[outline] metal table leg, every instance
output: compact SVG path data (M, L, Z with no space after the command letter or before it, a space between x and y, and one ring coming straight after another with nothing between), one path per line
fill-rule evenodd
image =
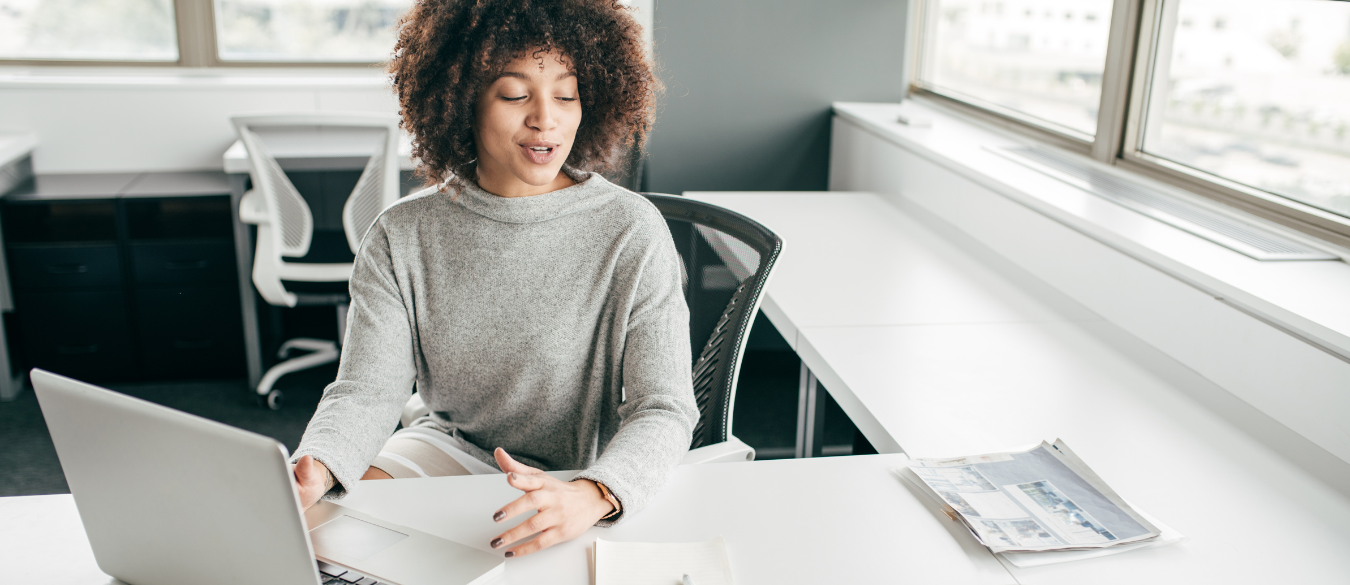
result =
M256 389L262 378L262 363L261 344L256 300L251 278L253 255L253 248L248 228L239 218L239 208L248 178L247 174L230 174L232 220L243 325L248 381L248 385L251 392Z
M801 367L799 390L798 419L795 454L796 458L821 457L823 448L824 413L826 393L820 386L816 377L803 361Z

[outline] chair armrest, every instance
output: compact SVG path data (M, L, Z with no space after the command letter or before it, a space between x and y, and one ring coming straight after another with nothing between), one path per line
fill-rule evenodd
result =
M755 450L734 436L729 436L727 441L690 450L681 461L681 465L694 464L733 462L753 461L755 456Z
M429 414L429 409L425 404L419 393L414 392L403 408L400 420L401 424L406 428L410 426L412 422L421 417Z
M239 215L241 223L247 224L258 225L267 224L269 221L269 217L264 199L257 189L246 191L240 201Z

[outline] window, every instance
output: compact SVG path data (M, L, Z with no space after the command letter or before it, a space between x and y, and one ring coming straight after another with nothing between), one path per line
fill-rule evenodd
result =
M414 0L0 0L0 61L19 61L29 64L130 64L202 66L282 64L286 65L369 64L387 61L393 51L396 24Z
M917 69L912 91L985 115L1113 165L1157 178L1346 247L1350 247L1350 2L1311 0L920 0Z
M179 59L173 0L0 0L0 59L45 60L89 60L174 62Z
M1167 2L1159 17L1143 131L1138 144L1138 152L1350 218L1350 3L1312 0L1175 0Z
M214 0L218 56L223 61L348 62L381 62L390 58L395 41L395 24L412 4L412 0Z
M27 65L147 65L199 67L281 65L319 66L377 64L388 60L392 53L398 22L415 0L0 0L0 65L17 62ZM630 7L644 27L646 45L650 47L654 0L617 0Z
M1007 113L1067 134L1088 140L1095 134L1110 27L1111 0L934 0L928 4L930 17L919 82L928 89Z

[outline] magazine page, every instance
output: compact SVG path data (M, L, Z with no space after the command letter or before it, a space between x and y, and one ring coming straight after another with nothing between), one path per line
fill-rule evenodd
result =
M1058 439L1050 447L1049 451L1077 473L1118 507L1152 532L1161 533L1161 529L1152 523L1147 517L1136 510L1122 498L1072 451L1062 440Z
M1002 453L947 459L923 459L911 461L908 469L953 510L984 545L994 552L1093 549L1150 539L1158 535L1157 530L1131 510L1112 491L1109 497L1079 473L1079 468L1086 469L1076 457L1065 458L1051 444L1044 443L1026 452Z

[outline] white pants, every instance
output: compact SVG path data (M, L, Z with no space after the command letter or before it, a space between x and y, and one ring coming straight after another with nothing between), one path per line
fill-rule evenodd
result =
M475 458L456 447L449 437L435 430L423 428L404 428L394 433L386 443L371 465L387 473L395 479L422 477L435 477L502 473L498 469Z

